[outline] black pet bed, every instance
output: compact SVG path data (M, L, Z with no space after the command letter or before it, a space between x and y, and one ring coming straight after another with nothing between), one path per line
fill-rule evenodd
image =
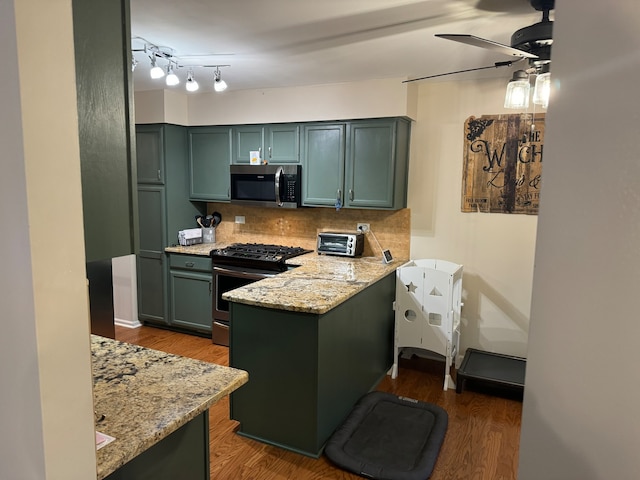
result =
M372 392L361 398L342 425L335 431L327 443L324 452L331 461L341 468L366 477L383 480L426 480L431 474L447 430L448 420L447 412L439 406L397 396L384 392Z

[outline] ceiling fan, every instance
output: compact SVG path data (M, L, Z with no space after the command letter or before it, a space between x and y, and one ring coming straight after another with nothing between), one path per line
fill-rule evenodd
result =
M479 70L509 66L518 61L527 59L532 73L544 70L548 71L551 60L551 53L553 21L549 18L550 11L554 9L555 0L530 0L531 6L536 10L542 12L542 20L536 23L517 30L512 34L510 46L468 34L436 34L437 37L455 41L487 49L517 58L517 60L498 62L488 66L450 72L406 80L403 83L416 81L448 75Z

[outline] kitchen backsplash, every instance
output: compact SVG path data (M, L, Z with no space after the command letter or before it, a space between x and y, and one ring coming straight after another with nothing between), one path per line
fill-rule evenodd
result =
M216 242L267 243L301 247L315 250L317 233L323 231L354 232L358 223L369 223L371 230L383 249L389 249L396 259L410 259L410 209L404 209L392 211L357 209L343 209L339 211L329 208L313 208L281 209L239 206L222 203L207 203L207 215L217 211L222 215L222 222L216 229ZM364 256L381 256L381 252L371 234L366 234ZM244 216L245 224L235 223L236 216Z

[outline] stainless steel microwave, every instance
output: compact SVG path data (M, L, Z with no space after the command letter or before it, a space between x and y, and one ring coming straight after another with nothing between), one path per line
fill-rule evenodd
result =
M298 208L301 204L301 165L230 165L230 187L231 203L244 205L289 208Z
M320 232L317 238L317 254L323 254L336 255L354 257L362 255L364 247L364 234L360 232L356 233Z

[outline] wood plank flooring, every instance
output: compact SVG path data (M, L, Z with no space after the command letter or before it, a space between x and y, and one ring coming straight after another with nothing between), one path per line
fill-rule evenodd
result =
M522 402L504 395L496 396L466 389L460 395L453 390L443 391L443 364L414 357L400 362L398 378L393 380L387 375L376 389L440 405L449 413L449 424L446 437L430 480L516 480L517 470ZM235 433L238 423L229 419L229 400L226 398L210 408L210 444L211 478L218 480L258 479L263 480L318 480L322 479L359 480L363 478L334 467L325 456L315 459L246 438ZM228 365L228 348L211 344L210 339L144 326L137 329L116 327L116 338L121 341L222 365Z

